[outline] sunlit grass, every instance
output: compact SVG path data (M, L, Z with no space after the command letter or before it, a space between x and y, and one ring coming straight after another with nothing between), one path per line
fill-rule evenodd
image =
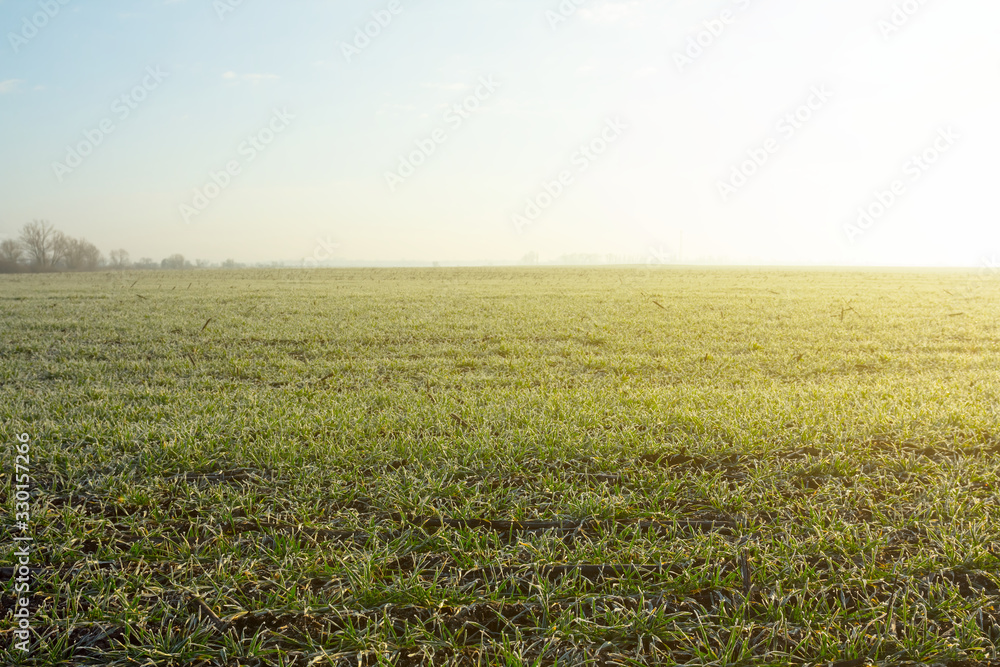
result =
M797 664L862 660L885 663L996 659L1000 638L1000 433L998 398L1000 281L970 273L696 270L662 268L177 272L0 277L0 414L9 443L19 431L33 436L34 623L39 631L27 660L10 647L10 616L0 626L0 661L12 664L581 664ZM746 561L752 586L746 590L739 563ZM5 507L14 508L9 484L2 490Z

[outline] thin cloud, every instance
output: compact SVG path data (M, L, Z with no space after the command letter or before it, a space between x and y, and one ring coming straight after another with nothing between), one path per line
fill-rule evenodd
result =
M4 94L14 92L18 85L23 80L17 79L10 79L6 80L0 81L0 94Z

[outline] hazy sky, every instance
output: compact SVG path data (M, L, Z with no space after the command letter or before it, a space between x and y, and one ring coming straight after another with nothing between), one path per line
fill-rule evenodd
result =
M333 257L358 260L514 260L534 250L544 259L572 252L739 262L981 265L1000 254L995 178L1000 140L1000 4L993 0L722 0L0 0L0 236L11 236L30 219L46 219L67 233L155 260L177 251L192 259L287 260Z

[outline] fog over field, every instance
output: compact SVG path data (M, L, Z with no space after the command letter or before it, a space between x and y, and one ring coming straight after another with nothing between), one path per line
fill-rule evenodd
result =
M852 0L819 4L741 0L556 0L293 2L142 0L131 2L4 0L0 5L4 55L0 60L0 179L7 195L0 200L0 234L13 238L24 223L39 218L99 246L158 261L172 253L219 262L313 264L363 262L520 262L613 262L728 263L983 266L1000 250L993 182L1000 139L997 80L1000 46L990 29L1000 20L1000 6L984 0Z

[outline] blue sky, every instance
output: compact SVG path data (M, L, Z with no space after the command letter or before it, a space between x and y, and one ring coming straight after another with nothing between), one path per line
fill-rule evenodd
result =
M844 0L810 3L775 0L675 1L613 0L292 0L282 3L259 0L0 0L0 236L13 236L29 219L47 219L69 234L156 260L178 251L190 258L301 261L330 257L354 260L515 260L532 251L545 259L573 253L750 263L981 265L1000 254L995 185L1000 138L1000 43L994 37L1000 6L985 0Z

